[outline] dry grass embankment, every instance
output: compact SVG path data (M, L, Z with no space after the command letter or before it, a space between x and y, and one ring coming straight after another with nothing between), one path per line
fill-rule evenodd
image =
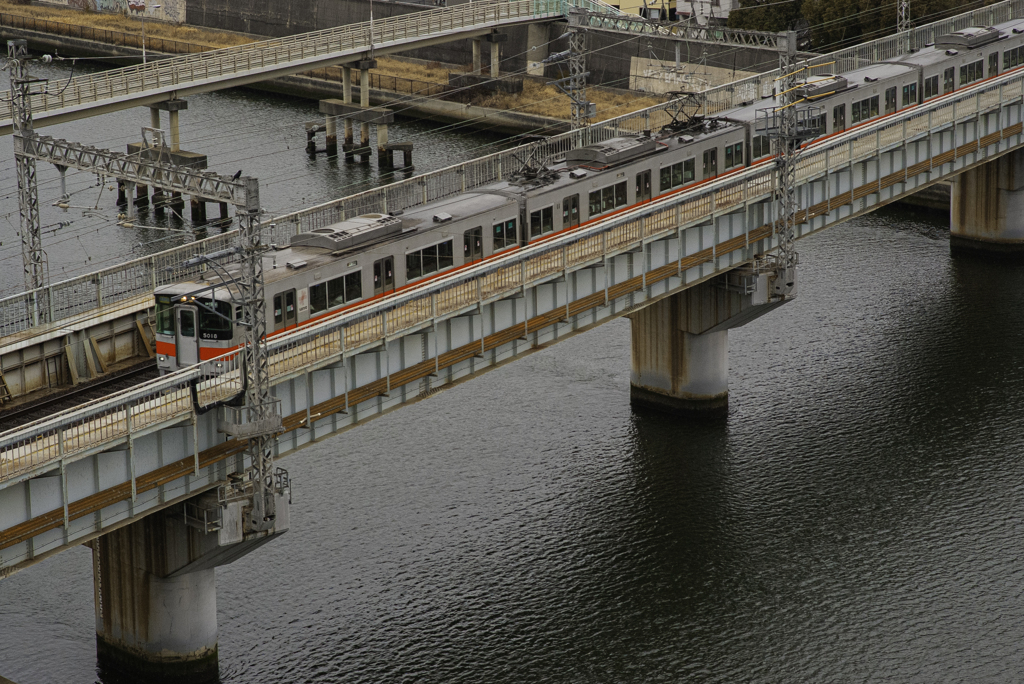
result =
M476 95L469 102L474 105L568 120L571 114L571 107L567 96L556 88L526 78L522 94ZM25 5L5 0L0 0L0 12L31 17L36 19L133 34L141 34L141 21L136 17L43 5ZM146 37L167 39L204 46L214 49L234 46L257 41L260 37L150 20L146 26ZM380 57L375 72L404 79L434 84L448 84L448 72L467 72L472 68L391 57ZM590 87L587 96L597 104L597 122L660 103L664 100L646 94L604 90L599 87Z

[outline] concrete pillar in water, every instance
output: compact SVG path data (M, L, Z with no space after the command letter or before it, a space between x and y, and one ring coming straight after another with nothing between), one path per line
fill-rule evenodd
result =
M221 503L215 490L196 497L169 510L158 512L92 541L98 659L102 665L149 682L215 682L218 675L218 640L215 568L245 555L288 529L288 503L286 489L277 496L277 526L269 532L256 532L246 529L245 500Z
M693 334L682 329L679 318L679 298L682 293L661 300L631 315L632 341L631 402L674 413L724 414L728 407L728 330L698 334Z
M347 161L351 161L352 156L349 151L354 142L353 125L350 118L344 117L344 133L345 157ZM352 68L344 65L343 70L343 102L346 104L352 104Z
M337 157L338 148L337 137L337 117L329 115L326 118L326 153L329 157Z
M391 168L395 165L393 159L394 151L388 148L388 125L385 123L378 123L377 128L378 162L380 167Z
M179 113L179 109L173 109L169 111L170 143L170 151L175 152L180 151Z
M137 206L149 206L149 200L148 185L138 184L136 188L136 195L134 203Z
M472 74L482 74L481 39L479 38L472 38Z
M746 324L786 302L789 298L774 297L771 293L772 273L760 273L745 268L732 271L673 295L661 299L631 314L632 346L631 403L673 413L703 416L725 415L728 408L728 330Z
M950 245L952 250L1017 256L1024 257L1024 151L1018 150L963 172L954 178L951 187Z
M159 129L161 128L161 123L160 110L156 107L150 107L150 116L151 118L150 125L152 128Z
M376 60L367 60L360 62L360 106L364 109L369 108L369 69L376 67ZM360 148L365 148L369 147L369 130L370 124L364 120L361 124ZM368 161L368 155L364 153L361 157L361 161Z
M199 226L207 224L206 203L204 199L194 196L192 196L190 203L190 219L193 226Z

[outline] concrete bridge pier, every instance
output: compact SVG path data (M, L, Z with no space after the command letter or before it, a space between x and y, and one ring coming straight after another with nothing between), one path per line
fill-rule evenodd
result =
M507 41L509 35L499 33L496 31L486 35L486 39L490 44L490 76L493 80L499 77L500 65L500 47L501 43Z
M951 183L950 244L952 251L982 253L1019 257L1024 257L1024 151L1018 150L961 173Z
M773 273L759 273L746 268L733 271L676 294L661 299L631 314L632 346L631 403L675 414L703 417L724 416L728 408L728 329L743 325L789 300L772 297L770 283Z
M215 489L104 535L92 542L98 662L104 667L156 684L175 682L213 682L218 678L218 637L215 568L240 558L288 529L288 498L287 489L282 489L277 499L277 526L268 532L253 532L247 528L246 506L251 500L243 497L232 500Z
M353 157L351 150L353 146L354 140L353 124L350 118L344 117L344 138L345 160L352 161ZM352 105L352 69L348 66L343 66L343 102L347 105ZM334 154L337 154L336 142L335 147ZM328 152L329 156L332 153Z

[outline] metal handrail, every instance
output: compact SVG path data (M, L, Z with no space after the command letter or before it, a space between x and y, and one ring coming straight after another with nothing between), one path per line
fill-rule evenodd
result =
M769 197L772 189L772 165L761 165L687 191L664 197L640 208L421 285L318 323L268 340L272 376L279 377L370 348L392 338L497 299L538 282L629 249L642 240L664 238L683 227L706 221L708 215ZM194 410L192 388L200 406L210 406L241 392L239 354L232 352L96 402L46 418L0 435L0 482L36 468L125 438L133 431L183 419ZM1009 102L1021 101L1024 90L1024 72L1017 70L812 145L805 152L798 170L798 181L824 174L834 165L844 166L902 145L908 139Z

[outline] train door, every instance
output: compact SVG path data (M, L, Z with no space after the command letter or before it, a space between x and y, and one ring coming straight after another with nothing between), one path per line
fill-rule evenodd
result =
M294 289L275 295L273 299L274 319L274 331L283 330L296 325L296 294Z
M652 195L651 176L651 170L639 172L636 176L635 195L637 203L650 200Z
M177 306L174 311L177 319L176 334L176 360L179 368L196 364L199 360L199 339L197 327L198 319L198 313L196 307L186 306Z
M578 226L580 222L579 209L579 195L573 195L563 199L563 215L562 228L568 228Z
M373 271L373 275L374 295L390 292L394 290L394 258L389 256L374 262Z
M483 254L482 241L482 226L465 231L464 236L464 263L470 263L482 259Z
M844 104L833 107L833 133L836 133L844 131L846 127L846 105Z

